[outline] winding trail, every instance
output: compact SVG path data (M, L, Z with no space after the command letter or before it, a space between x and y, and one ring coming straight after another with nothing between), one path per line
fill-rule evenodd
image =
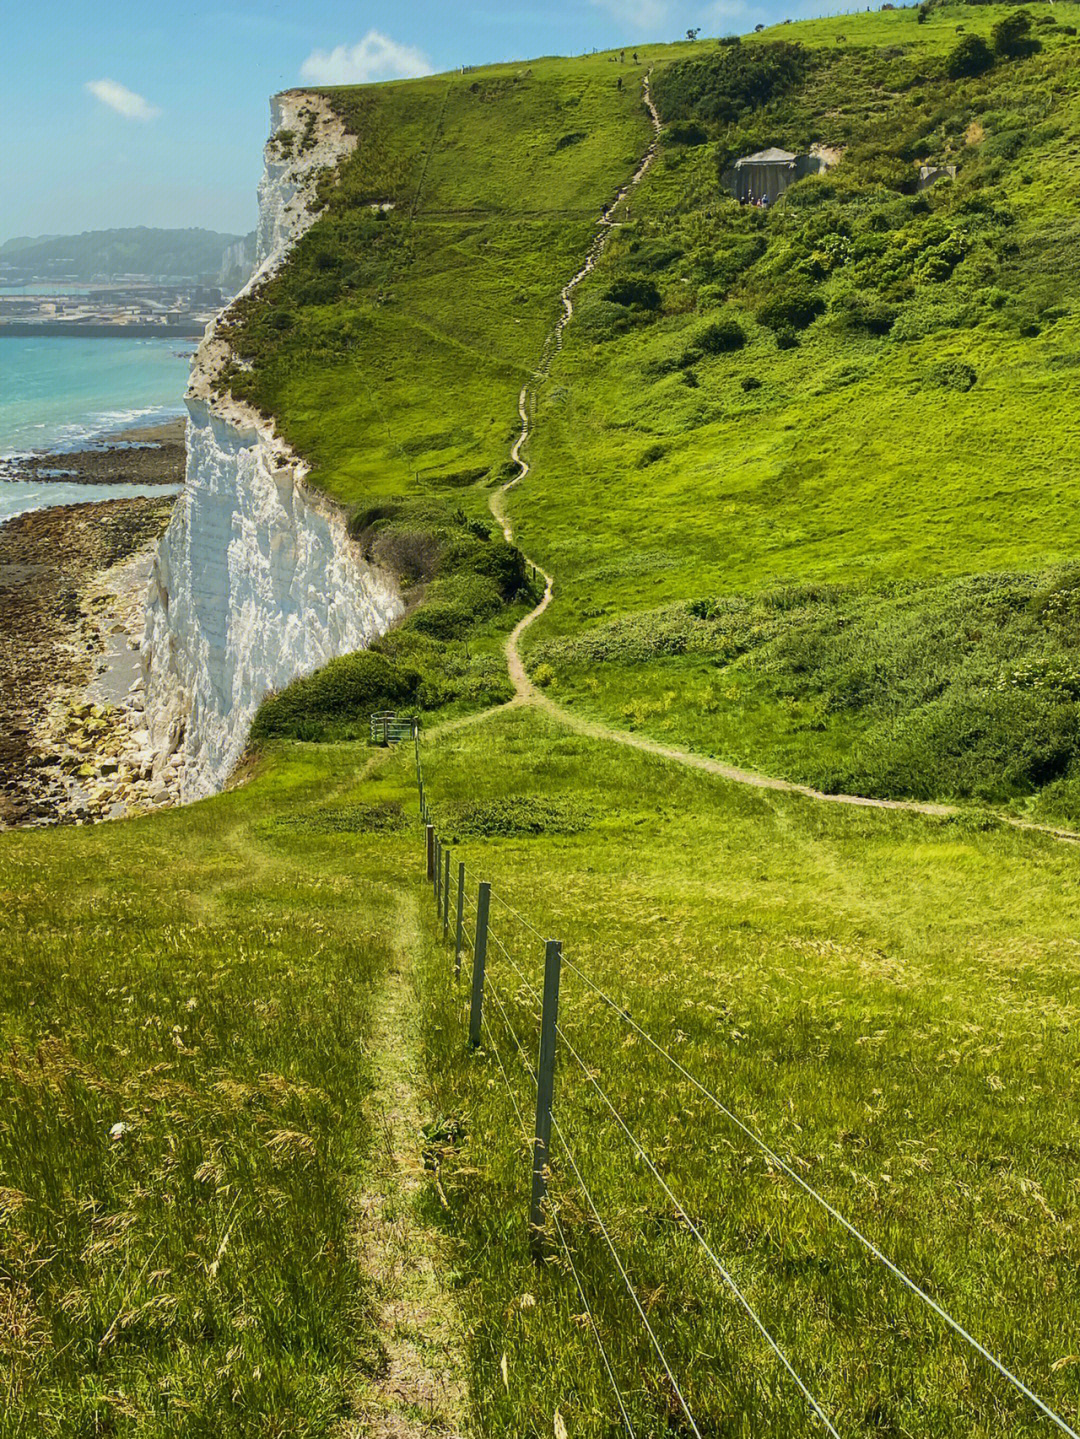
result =
M895 800L820 791L810 786L748 770L585 718L556 702L531 681L520 652L521 637L547 609L553 597L554 578L529 557L525 557L544 581L544 593L537 606L520 620L506 640L505 655L515 694L510 706L531 705L585 737L621 744L748 787L798 795L818 802L880 810L891 810L936 817L951 817L965 812L960 806L911 800ZM658 152L661 122L650 92L648 73L643 79L643 99L653 124L654 138L634 175L619 192L600 218L598 231L582 267L561 290L563 312L545 342L538 368L522 387L517 404L522 427L509 456L519 469L516 475L489 496L489 507L507 541L513 543L513 529L504 497L528 476L531 466L522 453L531 436L533 425L531 411L538 387L548 378L553 361L562 349L564 333L574 314L573 292L595 268L617 223L616 211L645 176ZM1065 842L1080 844L1080 833L1005 815L996 815L1001 822L1017 829L1039 833ZM478 716L466 716L439 729L449 730L498 711L489 709Z
M419 1009L415 1001L415 957L424 942L416 896L397 900L392 958L372 1001L373 1022L366 1049L376 1079L369 1101L373 1153L364 1189L357 1202L354 1248L370 1287L372 1316L377 1326L380 1360L372 1375L358 1382L354 1400L355 1416L341 1428L341 1439L460 1439L464 1431L466 1335L447 1275L454 1269L454 1259L449 1241L423 1214L428 1179L418 1145L423 1123L424 1062Z

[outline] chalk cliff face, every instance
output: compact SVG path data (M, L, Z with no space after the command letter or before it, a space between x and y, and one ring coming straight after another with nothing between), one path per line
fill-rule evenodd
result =
M156 773L171 794L188 801L220 790L243 751L254 713L265 695L333 657L363 647L389 628L404 608L393 577L366 564L350 539L341 510L304 485L305 466L257 413L216 391L219 374L232 355L215 321L196 354L186 401L189 412L186 486L155 561L148 596L143 651L147 725ZM292 91L273 100L274 131L266 149L266 171L260 187L257 270L247 289L259 286L276 269L300 234L317 218L310 206L319 172L339 161L354 144L324 101ZM283 129L297 138L284 146L273 138ZM307 149L298 150L298 140L307 135Z

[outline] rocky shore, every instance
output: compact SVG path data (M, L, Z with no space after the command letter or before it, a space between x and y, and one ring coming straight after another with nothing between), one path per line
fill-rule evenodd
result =
M70 484L162 484L183 483L185 462L184 421L179 419L161 425L120 432L99 444L64 453L51 452L17 457L0 462L0 481L62 481Z
M176 796L178 765L151 753L142 718L143 701L140 656L147 587L153 556L176 500L172 495L53 507L22 514L0 526L0 827L91 822L169 803ZM184 449L180 424L153 431L134 431L108 446L64 456L48 455L21 460L21 478L75 480L72 470L88 483L175 483L183 479Z

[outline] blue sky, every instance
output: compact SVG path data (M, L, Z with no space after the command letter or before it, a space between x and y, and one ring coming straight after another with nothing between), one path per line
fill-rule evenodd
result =
M751 29L755 23L838 9L824 0L504 0L396 0L233 0L214 6L191 0L25 0L5 5L0 122L5 139L0 151L0 238L132 225L198 226L240 233L252 228L270 94L305 81L383 79L458 66L678 38L692 25L711 35Z

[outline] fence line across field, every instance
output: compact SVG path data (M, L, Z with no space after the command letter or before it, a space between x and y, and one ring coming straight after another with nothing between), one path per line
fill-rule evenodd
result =
M820 1405L787 1357L728 1269L722 1263L691 1217L686 1207L663 1178L654 1160L631 1129L561 1026L556 1024L557 1035L630 1142L637 1156L644 1162L650 1173L660 1186L724 1283L774 1354L786 1370L815 1415L834 1439L840 1439L839 1434ZM488 979L491 989L531 1077L536 1079L517 1038L493 980ZM538 1002L541 998L506 949L497 941L500 948L529 994Z
M553 1205L551 1211L564 1252L590 1319L590 1324L598 1345L609 1381L617 1400L621 1416L631 1436L636 1434L626 1409L624 1400L579 1277L558 1215L558 1205ZM528 1129L514 1093L489 1025L485 1017L484 1025L515 1112L521 1125L525 1142L529 1143ZM492 991L524 1067L535 1083L536 1078L523 1047L509 1019L493 983ZM698 1431L691 1416L690 1421L696 1435ZM645 1327L652 1333L646 1318ZM637 1301L631 1288L631 1296ZM667 1362L664 1356L664 1364L667 1369Z
M416 773L427 858L427 872L444 941L453 936L456 975L467 946L472 958L472 988L469 1025L469 1044L478 1049L485 1033L494 1045L483 1002L486 991L495 999L538 1093L537 1118L530 1144L532 1177L530 1220L535 1240L541 1231L543 1212L550 1214L564 1248L566 1239L557 1218L557 1204L547 1192L550 1130L554 1128L584 1195L592 1202L552 1108L555 1040L566 1047L651 1173L657 1179L732 1294L778 1358L827 1432L839 1439L838 1433L730 1274L664 1180L656 1166L573 1045L558 1019L558 973L563 965L702 1095L708 1102L911 1293L922 1302L1000 1376L1070 1439L1080 1439L1080 1434L888 1256L664 1046L633 1019L628 1009L595 983L573 958L563 955L561 943L548 939L488 881L475 881L476 899L468 892L471 870L459 859L455 879L451 877L451 851L438 834L425 794L418 724L411 731L416 753ZM541 1045L545 1085L529 1063L486 965L490 944L505 958L540 1009ZM545 946L545 983L543 996L531 983L491 925L492 901ZM657 1342L616 1252L611 1251L653 1340ZM607 1368L626 1427L634 1434L612 1371ZM661 1352L661 1359L681 1403L683 1398ZM496 1055L512 1100L514 1094L496 1049ZM695 1434L700 1433L687 1408L685 1414ZM593 1211L603 1234L608 1238L598 1211ZM556 965L553 993L551 976L553 961ZM586 1301L575 1269L575 1282Z
M554 1126L587 1204L593 1213L620 1276L695 1436L702 1436L682 1392L668 1358L632 1284L627 1271L578 1166L565 1133L552 1108L555 1037L561 1038L592 1083L597 1083L557 1022L558 972L561 965L561 946L555 941L545 941L545 993L539 995L490 923L488 902L495 892L481 881L477 906L478 925L475 946L484 952L489 942L496 946L527 991L541 1005L540 1014L531 1014L541 1025L540 1057L534 1070L513 1025L494 978L481 967L474 976L473 1021L478 1043L481 1030L494 1045L490 1024L481 1006L484 991L491 995L537 1093L537 1111L532 1142L532 1191L530 1203L530 1224L535 1240L542 1230L544 1208L556 1223L556 1206L548 1201L550 1130ZM665 1190L728 1285L834 1439L840 1437L775 1340L666 1184ZM437 839L432 879L438 916L445 916L449 895L440 876L450 872L439 861L443 852ZM597 1335L603 1359L629 1431L634 1433L607 1355ZM499 1056L496 1056L527 1142L528 1131ZM630 1138L656 1178L661 1179L652 1159L631 1134ZM580 1290L580 1283L559 1221L557 1230ZM462 863L458 876L463 885L466 870ZM504 908L516 914L508 904Z
M594 1315L573 1259L562 1227L557 1204L553 1204L551 1210L553 1220L562 1251L573 1277L593 1334L600 1352L609 1383L615 1395L622 1419L632 1439L636 1439L636 1434L626 1409L624 1401ZM512 1087L497 1044L485 1017L484 1025L490 1051L495 1057L501 1076L520 1126L525 1144L529 1143L528 1128Z
M589 1190L581 1175L564 1132L556 1119L556 1128L562 1147L572 1167L580 1189L607 1244L618 1272L650 1339L695 1436L701 1439L701 1434L673 1372L666 1354L630 1281L626 1270ZM495 984L491 981L491 990L509 1031L523 1065L539 1091L539 1076L530 1064L523 1046L507 1014Z

